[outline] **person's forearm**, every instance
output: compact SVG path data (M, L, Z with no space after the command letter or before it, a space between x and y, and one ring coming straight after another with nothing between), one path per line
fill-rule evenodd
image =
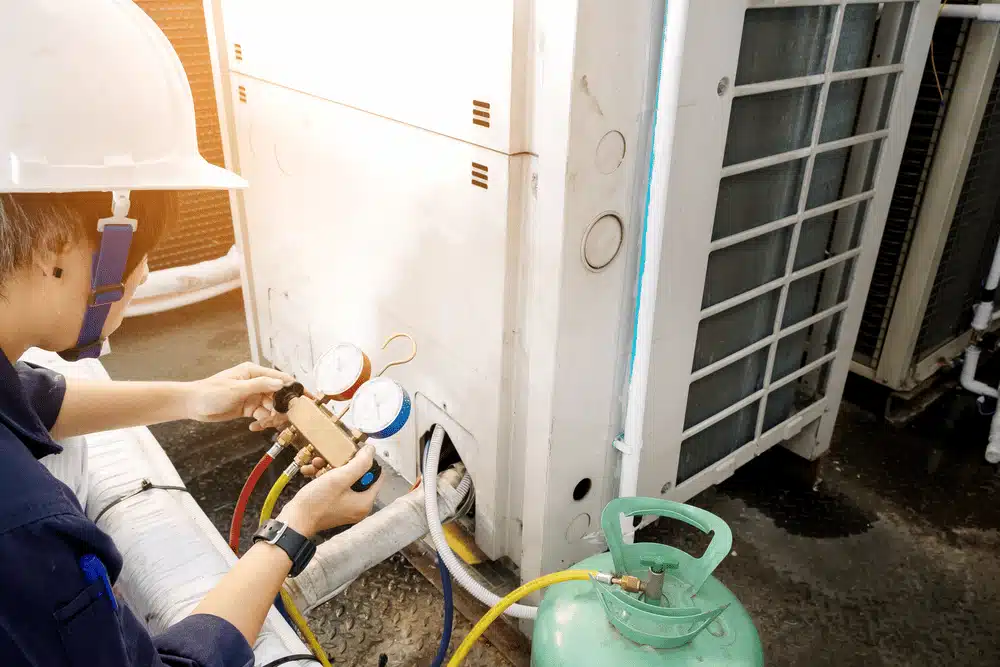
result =
M265 620L266 616L291 568L291 560L281 548L260 541L250 548L227 575L217 584L194 610L192 614L210 614L224 619L232 624L247 640L253 646Z
M194 610L192 614L210 614L226 620L238 629L252 647L255 643L268 612L290 571L292 562L283 549L264 542L258 542L249 549ZM294 514L294 507L287 505L278 519L284 521L294 530L311 537L314 532L303 519Z
M62 438L121 428L149 425L186 418L188 414L188 384L180 382L134 382L67 378L65 396L57 419L51 431L54 438Z

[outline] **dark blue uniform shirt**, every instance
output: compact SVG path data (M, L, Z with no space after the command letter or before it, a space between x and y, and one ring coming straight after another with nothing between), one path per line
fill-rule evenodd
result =
M253 665L253 652L243 636L229 622L211 615L191 615L157 637L152 637L125 604L114 605L101 579L90 584L81 569L80 558L93 555L102 561L112 584L120 574L123 559L110 538L86 517L74 493L54 477L37 460L62 451L48 433L60 411L66 383L60 374L23 363L12 365L0 351L0 595L0 666L143 667L147 666L194 667L247 667Z

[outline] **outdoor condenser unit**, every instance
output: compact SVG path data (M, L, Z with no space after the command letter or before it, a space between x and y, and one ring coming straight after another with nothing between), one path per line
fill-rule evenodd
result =
M918 95L858 337L852 369L859 374L903 393L921 389L940 369L949 367L969 343L973 306L979 297L979 288L989 268L1000 229L1000 123L998 64L1000 53L998 24L941 18L934 32L932 58L928 57Z
M383 459L410 481L417 475L420 440L434 424L443 424L475 480L475 540L491 558L510 557L527 577L567 565L597 550L600 511L617 490L624 403L630 365L650 152L664 9L662 2L428 1L216 0L229 161L252 184L233 211L244 256L248 319L255 353L310 383L310 370L322 351L343 340L360 345L380 363L400 353L378 348L398 330L412 334L420 347L415 361L390 371L414 396L414 418L397 437L378 446ZM659 113L677 117L669 160L652 171L667 184L667 208L638 493L686 500L778 442L812 459L828 447L939 3L933 2L762 1L676 2L670 14L682 17L684 41L664 70L679 81L679 104Z

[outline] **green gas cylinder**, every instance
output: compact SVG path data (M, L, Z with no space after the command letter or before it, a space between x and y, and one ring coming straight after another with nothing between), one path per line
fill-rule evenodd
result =
M534 628L531 667L716 667L759 667L764 664L761 644L752 619L730 590L710 574L732 549L732 534L726 522L701 508L660 499L630 497L613 500L602 513L602 526L610 551L585 559L571 568L638 577L644 583L642 593L629 593L616 586L594 580L565 582L549 587L540 606ZM654 543L625 544L621 528L620 516L656 515L680 520L714 535L710 545L699 559L673 547Z

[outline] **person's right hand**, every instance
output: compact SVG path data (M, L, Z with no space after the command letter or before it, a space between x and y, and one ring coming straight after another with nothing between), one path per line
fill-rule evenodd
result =
M307 484L285 505L278 518L300 534L310 537L321 531L359 522L369 515L384 476L363 492L352 491L350 487L371 468L375 451L374 446L369 444L363 448L345 465L325 473Z

